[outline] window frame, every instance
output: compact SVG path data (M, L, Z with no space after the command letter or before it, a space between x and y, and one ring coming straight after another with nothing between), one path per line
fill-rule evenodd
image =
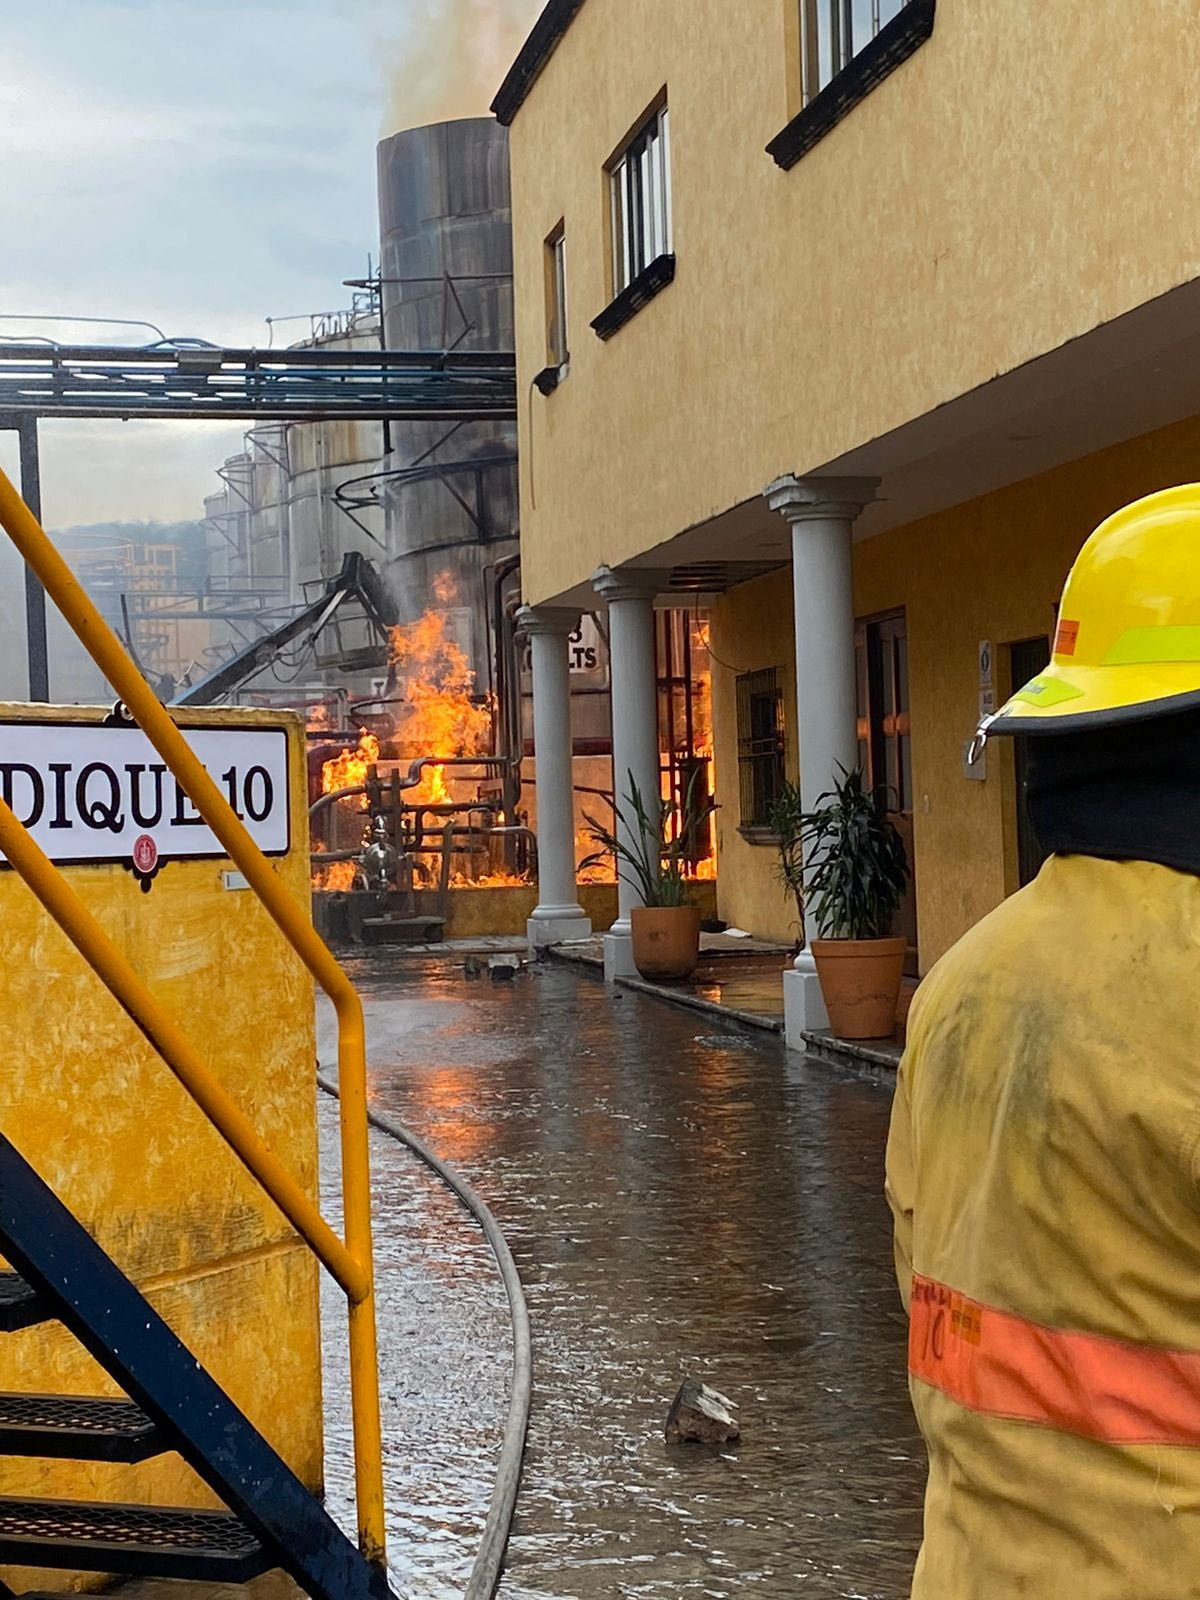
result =
M632 286L658 259L673 252L673 223L671 201L670 136L669 106L665 99L641 123L607 167L610 203L611 257L611 286L614 299Z
M604 166L609 250L608 275L610 303L590 324L600 339L607 340L675 278L674 209L671 169L671 135L669 103L665 88Z
M782 667L776 666L738 674L735 680L735 694L739 803L739 832L753 842L774 842L767 816L772 800L778 797L786 780L786 711L785 674ZM760 724L755 712L768 704L771 732L764 734L755 730Z
M567 282L567 244L565 222L561 220L546 240L547 299L548 303L547 348L548 366L557 368L561 380L569 371L570 359L568 287Z
M793 104L798 91L799 110L766 149L783 171L789 170L933 34L937 0L905 0L898 12L857 51L847 49L853 34L853 0L786 0L791 47L786 52ZM820 6L831 16L830 47L835 66L827 82L816 85L810 75L815 52L819 73L820 33L812 24ZM870 0L875 15L883 0Z

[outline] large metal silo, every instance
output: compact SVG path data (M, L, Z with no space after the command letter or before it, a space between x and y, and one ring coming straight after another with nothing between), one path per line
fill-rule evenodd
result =
M411 129L384 140L378 147L381 253L380 268L385 344L392 350L513 351L511 213L507 130L486 117ZM405 422L388 425L385 485L387 568L402 620L414 620L430 607L450 611L453 630L473 664L480 693L493 688L492 600L495 562L516 551L517 511L516 424Z

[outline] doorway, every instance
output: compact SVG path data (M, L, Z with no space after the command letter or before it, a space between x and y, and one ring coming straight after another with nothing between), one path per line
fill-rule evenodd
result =
M906 615L902 610L863 620L856 627L859 755L868 788L887 787L889 814L903 839L911 870L907 890L892 930L895 935L903 935L907 941L906 976L918 976L918 941L913 840L913 799Z
M1037 876L1046 858L1033 827L1028 805L1028 781L1029 777L1028 738L1018 736L1014 741L1014 772L1016 791L1015 807L1018 879L1019 887L1024 887ZM1044 635L1012 643L1009 647L1011 683L1015 690L1045 670L1051 660L1050 639Z

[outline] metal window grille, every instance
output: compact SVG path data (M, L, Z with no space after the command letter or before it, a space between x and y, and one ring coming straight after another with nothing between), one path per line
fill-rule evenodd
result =
M672 229L668 109L664 106L641 128L610 168L612 223L614 294L622 292L654 261L672 250Z
M782 791L785 775L785 733L783 693L780 668L772 668L741 675L736 680L741 825L745 827L767 827L770 806Z
M908 0L798 0L801 17L801 61L803 100L806 105L841 72L903 9Z

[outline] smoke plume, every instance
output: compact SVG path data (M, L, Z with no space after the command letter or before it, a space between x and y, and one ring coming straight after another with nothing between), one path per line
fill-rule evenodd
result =
M399 59L391 77L383 135L438 121L487 115L491 101L542 7L542 0L411 0L412 18L399 49Z

